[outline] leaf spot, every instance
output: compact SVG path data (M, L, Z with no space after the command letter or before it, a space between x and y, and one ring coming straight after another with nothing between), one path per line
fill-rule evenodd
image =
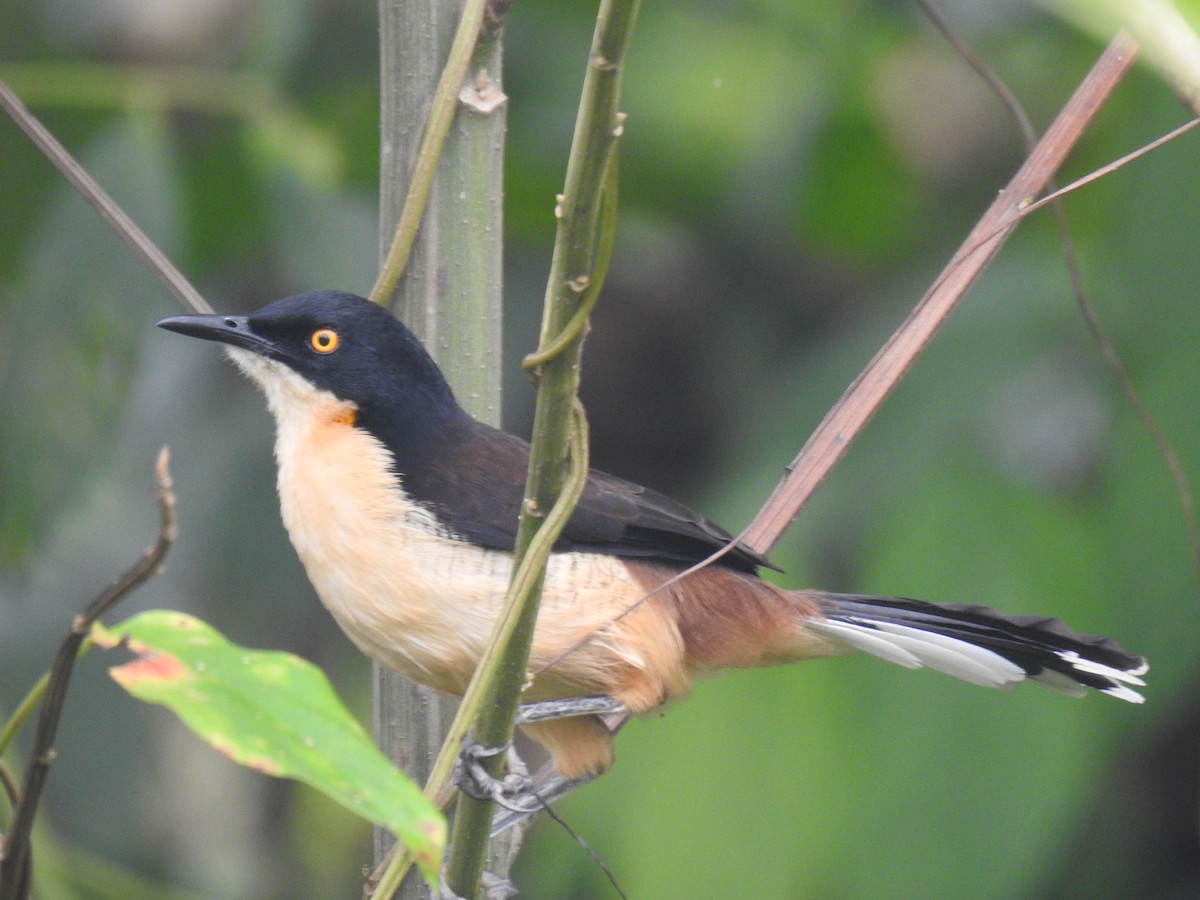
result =
M177 657L162 653L147 652L140 658L113 669L111 673L115 680L127 687L146 681L170 681L189 680L194 677Z

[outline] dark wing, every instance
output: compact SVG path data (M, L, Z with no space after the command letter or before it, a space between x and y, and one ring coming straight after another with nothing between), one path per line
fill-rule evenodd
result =
M623 556L651 557L687 563L699 562L734 539L725 529L686 506L659 493L617 477L592 470L582 495L563 533L563 538L577 549L596 550ZM776 568L764 557L739 545L720 559L724 564L747 571L754 571L761 566Z
M514 543L529 458L529 446L525 441L471 420L440 455L399 473L407 493L431 509L449 530L473 543L490 548L512 550ZM582 496L555 549L589 551L690 563L699 561L732 541L732 536L721 527L682 504L646 488L605 473L592 471ZM724 564L747 571L771 565L765 558L740 546L721 558Z

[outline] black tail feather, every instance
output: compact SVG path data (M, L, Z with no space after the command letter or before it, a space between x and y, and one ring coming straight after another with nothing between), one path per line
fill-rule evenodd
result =
M985 607L954 604L937 604L897 597L825 594L820 601L829 625L818 624L816 629L863 650L910 667L926 665L975 683L1003 686L1028 678L1074 693L1071 684L1092 688L1132 702L1142 702L1142 696L1131 687L1145 684L1140 677L1149 669L1144 658L1130 654L1111 639L1101 636L1076 633L1057 618L1030 616L1009 616Z

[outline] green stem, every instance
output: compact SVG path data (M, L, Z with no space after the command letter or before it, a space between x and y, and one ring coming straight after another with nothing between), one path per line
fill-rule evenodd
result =
M0 730L0 756L5 752L25 722L41 700L45 693L49 680L48 671L35 683Z
M455 759L472 722L484 704L485 692L499 669L503 659L498 650L509 642L518 624L518 606L540 581L546 561L574 506L585 485L589 466L586 419L581 404L576 404L572 415L570 466L562 493L514 573L495 630L467 689L433 768L425 790L426 796L444 806L449 798L447 790ZM376 897L390 898L412 863L411 855L398 852L378 884Z
M603 0L598 16L559 211L559 223L548 284L540 346L559 346L559 352L541 366L528 479L517 535L514 572L522 571L525 558L545 525L545 511L557 508L564 485L564 461L568 456L571 414L578 404L576 397L584 327L576 317L589 292L600 289L597 262L602 254L597 239L606 174L616 177L611 163L623 122L618 103L623 62L639 6L638 0ZM516 707L525 678L544 574L543 560L522 597L514 615L512 638L502 647L494 678L490 681L475 730L476 740L488 747L505 746L511 738ZM449 888L460 896L473 896L478 887L492 814L492 802L459 796L446 871ZM486 761L485 768L497 775L506 760L501 756ZM559 336L577 320L573 339L559 342Z
M30 689L0 730L0 757L5 753L15 737L44 696L50 679L50 673L46 671ZM88 636L80 646L76 658L82 657L93 645L92 639Z
M599 241L593 274L583 295L581 304L557 338L549 344L526 356L522 362L522 367L528 371L535 371L555 356L566 351L571 342L580 340L607 274L615 241L618 194L617 158L615 151L605 174L604 191L600 215L601 219Z

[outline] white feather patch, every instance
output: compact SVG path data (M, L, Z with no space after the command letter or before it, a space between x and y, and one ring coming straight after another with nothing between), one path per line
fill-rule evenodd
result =
M1148 665L1144 663L1136 669L1127 671L1114 668L1096 661L1083 658L1076 651L1059 651L1057 655L1077 670L1138 686L1145 686L1145 681L1138 677L1148 671Z
M893 623L856 624L850 621L807 621L806 627L885 660L910 668L928 667L971 683L989 687L1001 687L1021 681L1027 676L1020 666L991 651L957 639Z
M892 663L911 669L921 668L922 664L920 659L871 628L838 621L810 619L804 623L807 629L823 635Z
M1020 666L995 652L956 638L890 622L873 623L880 630L888 633L917 656L929 667L971 683L987 687L1000 687L1020 682L1026 678L1026 673Z
M1111 696L1136 704L1141 704L1145 702L1144 696L1130 688L1120 685L1101 689L1102 692Z
M806 628L890 662L909 668L925 666L974 684L990 687L1004 687L1028 679L1073 696L1084 696L1087 688L1065 674L1047 669L1031 677L1017 664L995 652L960 639L891 622L879 622L864 618L860 622L824 620L806 622ZM1079 672L1107 678L1115 683L1100 691L1131 703L1144 703L1144 696L1126 685L1144 685L1140 676L1149 669L1146 664L1127 671L1085 658L1075 651L1058 651L1057 655Z
M1135 669L1125 671L1082 657L1075 651L1061 651L1057 654L1079 671L1101 676L1117 682L1125 682L1100 689L1103 693L1138 705L1145 702L1144 696L1131 688L1125 686L1125 684L1142 686L1146 683L1139 676L1148 671L1148 664L1144 662Z

